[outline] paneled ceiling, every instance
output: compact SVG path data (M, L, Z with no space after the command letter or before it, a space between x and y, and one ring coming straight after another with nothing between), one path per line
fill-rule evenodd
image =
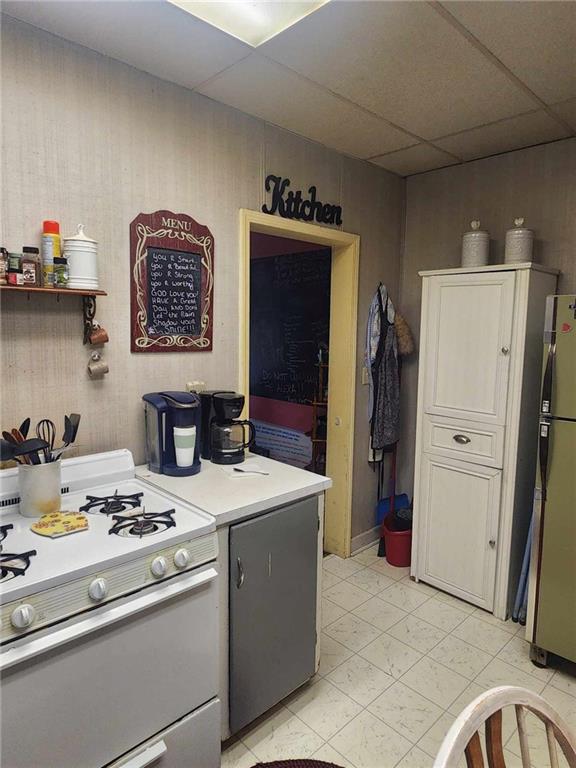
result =
M403 176L576 135L576 1L515 1L397 2L393 0L333 0L255 49L163 0L85 0L81 2L4 0L1 10L15 17L352 156L368 161Z

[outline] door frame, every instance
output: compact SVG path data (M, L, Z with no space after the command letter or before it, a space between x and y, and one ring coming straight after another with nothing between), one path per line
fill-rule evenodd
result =
M330 347L328 393L326 474L332 479L333 486L326 493L324 547L326 551L348 558L351 552L351 534L356 371L358 285L360 242L359 235L290 219L285 219L249 209L240 209L240 240L239 319L240 338L239 361L239 391L249 394L250 312L250 233L255 232L315 243L332 248L330 315Z

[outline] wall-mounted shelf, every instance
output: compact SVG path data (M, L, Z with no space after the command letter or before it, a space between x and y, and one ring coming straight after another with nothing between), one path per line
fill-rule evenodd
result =
M41 293L55 295L58 297L62 295L81 296L106 296L107 292L100 290L89 290L62 288L49 288L29 286L0 285L0 291L9 291L15 293Z
M0 285L0 291L28 294L28 300L31 294L35 294L39 293L51 295L55 295L58 302L61 296L76 296L82 298L83 324L84 331L83 340L84 345L88 343L91 330L92 331L96 308L96 296L106 296L107 292L100 290L89 290L62 288L50 288L30 286L22 286Z

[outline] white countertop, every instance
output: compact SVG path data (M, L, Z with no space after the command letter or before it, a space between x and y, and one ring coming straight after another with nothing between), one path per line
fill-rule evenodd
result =
M332 485L332 479L259 456L252 457L268 475L230 476L223 467L204 460L199 474L186 477L175 477L151 472L146 465L136 466L136 477L193 504L214 517L218 527L235 522L311 495L322 493Z

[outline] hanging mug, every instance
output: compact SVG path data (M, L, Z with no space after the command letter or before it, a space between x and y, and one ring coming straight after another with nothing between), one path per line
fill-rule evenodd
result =
M89 335L89 340L90 344L95 345L103 344L109 342L109 337L107 331L95 321L92 324L92 329Z
M94 352L91 356L90 362L88 364L87 369L89 374L91 378L95 378L107 374L109 371L109 367L107 363L101 357L100 353Z

